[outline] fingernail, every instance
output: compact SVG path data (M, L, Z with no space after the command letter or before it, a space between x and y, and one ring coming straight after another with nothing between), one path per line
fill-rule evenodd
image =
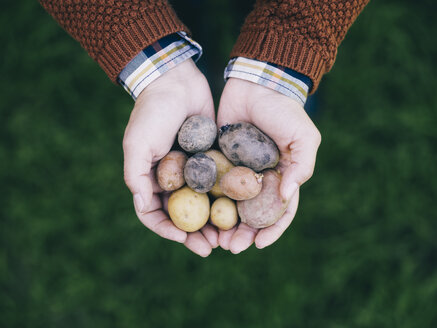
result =
M135 194L134 194L133 198L134 202L134 204L136 211L141 213L145 212L145 205L143 200L139 193Z
M286 188L285 193L285 200L290 200L294 194L295 194L299 187L300 186L296 183L292 183L291 185Z

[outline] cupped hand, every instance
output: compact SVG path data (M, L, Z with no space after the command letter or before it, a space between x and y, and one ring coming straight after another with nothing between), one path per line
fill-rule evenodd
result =
M269 88L244 80L236 78L230 78L227 82L221 97L217 120L218 126L240 122L248 122L253 124L274 140L280 150L280 159L278 167L282 175L280 191L282 197L291 201L284 215L272 226L262 229L256 229L242 223L230 230L219 232L219 243L222 248L229 249L236 254L248 248L254 241L257 248L263 248L272 244L278 239L291 223L297 210L299 197L299 187L311 177L314 169L317 151L321 141L321 135L300 104L291 98Z
M124 160L124 179L133 196L135 210L138 217L144 225L162 237L185 244L187 248L201 256L208 256L213 248L218 246L218 231L208 223L201 231L187 233L177 228L168 217L167 206L169 194L162 192L156 181L155 174L155 169L160 159L169 152L175 140L178 130L186 118L195 115L202 115L215 119L213 102L209 86L204 76L197 68L193 61L189 59L163 74L144 89L137 99L126 128L123 142Z

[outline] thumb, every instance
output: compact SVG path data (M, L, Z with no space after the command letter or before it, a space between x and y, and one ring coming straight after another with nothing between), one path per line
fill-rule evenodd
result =
M133 195L134 204L136 209L139 213L145 213L151 203L153 192L152 182L150 177L151 167L151 162L152 154L143 143L140 148L133 143L125 139L123 143L124 159L124 179L126 184Z
M294 195L301 185L311 178L313 174L316 160L316 154L321 140L320 133L316 130L317 133L312 137L308 137L300 139L289 145L290 153L290 157L291 164L284 170L280 188L280 193L283 198L288 200Z

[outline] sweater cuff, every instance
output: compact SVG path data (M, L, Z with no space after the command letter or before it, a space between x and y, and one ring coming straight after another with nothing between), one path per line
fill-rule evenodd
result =
M310 88L310 95L316 90L325 70L325 63L321 55L317 52L309 48L303 41L293 37L292 35L282 35L273 30L269 31L259 30L243 29L231 53L231 57L243 57L255 59L261 61L272 63L289 68L310 78L312 82L312 88Z
M158 40L170 34L180 31L188 31L187 27L178 19L173 9L168 5L157 5L147 9L147 12L138 13L137 17L131 20L126 24L126 28L119 30L117 34L112 39L102 46L100 53L97 55L96 60L112 81L116 81L117 77L124 67L141 51Z
M192 57L197 61L202 54L202 49L199 44L187 36L186 32L179 32L162 38L139 53L135 58L131 60L118 76L117 80L132 97L135 101L139 95L146 87L160 76L180 63Z
M277 91L297 101L300 105L304 106L308 95L308 90L311 88L312 84L311 80L307 77L290 69L274 64L251 59L242 57L238 57L230 60L225 70L224 75L225 80L231 77L238 78L256 83Z

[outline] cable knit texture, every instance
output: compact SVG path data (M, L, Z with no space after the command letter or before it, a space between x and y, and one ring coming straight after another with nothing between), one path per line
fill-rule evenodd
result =
M127 64L134 57L142 50L164 36L180 31L189 31L182 23L166 0L132 0L128 1L116 0L39 0L43 6L71 36L77 40L93 59L97 61L110 78L115 82L118 75Z
M290 68L311 78L313 85L311 92L315 91L323 74L329 71L335 60L337 49L348 29L369 0L257 0L254 9L247 18L242 28L241 33L231 53L231 57L245 57L273 63ZM76 39L100 65L113 81L132 58L136 56L140 51L166 35L187 29L180 21L166 0L40 0L41 3L60 25Z
M330 70L334 63L338 47L347 31L369 0L258 0L253 11L248 16L242 28L241 33L231 53L231 57L246 57L273 63L290 68L311 78L313 82L312 94L316 90L322 76Z

